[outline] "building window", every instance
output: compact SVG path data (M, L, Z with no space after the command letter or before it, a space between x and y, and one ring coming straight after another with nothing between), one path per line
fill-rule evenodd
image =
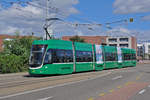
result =
M120 42L128 42L128 38L120 38L120 40L119 38Z
M103 44L105 42L106 41L102 38L101 40Z
M109 46L117 46L117 44L109 44Z
M112 38L107 40L110 42L117 42L117 39L116 38Z
M128 44L121 44L118 46L123 47L128 47Z
M149 50L150 49L150 45L148 45Z

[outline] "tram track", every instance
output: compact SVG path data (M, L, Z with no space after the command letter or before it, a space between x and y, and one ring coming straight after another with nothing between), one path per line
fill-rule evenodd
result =
M101 74L108 72L113 72L122 71L121 69L114 69L112 70L108 70L93 72L78 73L74 74L66 75L54 76L38 77L25 77L25 75L17 76L14 78L13 76L11 79L11 77L4 79L0 79L0 89L4 88L8 88L20 86L33 84L45 82L50 81L54 81L68 79L80 77L86 76L84 77L88 76L90 78L95 76ZM128 69L129 68L125 69L128 70ZM124 71L126 70L122 70Z
M39 83L37 84L44 82L58 81L58 80L73 79L79 77L85 77L89 78L102 74L106 73L104 72L95 72L97 73L93 72L89 72L91 73L84 73L74 74L68 75L58 76L50 77L42 78L38 79L40 78L36 79L35 78L33 79L27 79L22 81L18 81L8 82L0 83L0 89L7 88L16 87L26 85L36 84Z
M101 77L107 75L111 75L119 72L123 72L122 71L121 69L114 69L110 70L96 71L95 71L79 73L72 74L66 75L51 76L37 77L31 77L26 74L24 75L17 75L23 77L21 78L16 78L16 80L11 81L10 82L11 78L6 78L9 79L9 82L7 79L7 83L6 81L2 83L0 83L0 96L4 96L8 95L22 92L27 91L31 91L37 89L48 87L50 86L54 86L58 85L65 84L72 82L76 82L84 80L89 80L100 76ZM123 69L129 71L131 70L127 68L126 68L127 69Z

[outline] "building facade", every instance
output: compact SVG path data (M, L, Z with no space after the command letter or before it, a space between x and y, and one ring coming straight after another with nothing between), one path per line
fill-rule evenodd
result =
M116 37L102 36L78 36L81 38L85 40L85 42L93 44L99 44L97 45L105 44L111 46L116 46L124 48L130 48L138 50L137 49L137 45L136 38L134 37ZM70 38L74 37L72 36L64 36L63 35L62 40L65 40L70 41Z
M83 40L87 43L96 44L100 44L98 45L102 44L106 44L106 42L107 36L78 36L83 39L85 39ZM72 36L64 36L63 35L62 40L70 41L70 38L74 37Z
M137 55L139 60L140 60L144 59L145 51L144 45L142 44L137 44Z
M142 58L143 59L150 60L150 42L147 42L139 44L138 45L137 49L138 47L138 56Z
M130 48L137 49L137 45L136 38L134 37L126 37L128 36L124 37L123 36L121 37L107 37L107 38L106 42L107 40L107 45L112 46L117 46L123 48Z

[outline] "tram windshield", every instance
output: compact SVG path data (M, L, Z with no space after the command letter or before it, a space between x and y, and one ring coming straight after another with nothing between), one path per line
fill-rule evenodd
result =
M47 47L47 45L32 45L31 53L30 56L29 63L30 67L40 67L38 66L42 65L43 58Z

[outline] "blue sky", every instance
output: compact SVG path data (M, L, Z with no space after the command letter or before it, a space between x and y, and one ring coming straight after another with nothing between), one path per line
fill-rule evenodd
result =
M66 20L66 21L78 23L99 23L103 25L101 28L96 27L95 30L101 31L105 33L105 31L109 31L110 29L107 29L105 23L108 23L116 21L124 20L124 19L128 20L128 23L120 22L121 23L111 24L110 23L111 30L117 30L129 33L134 34L134 36L138 36L137 38L143 39L147 38L148 40L150 37L149 33L150 31L150 0L97 0L50 0L52 1L50 7L55 7L60 9L65 12L58 12L64 14L67 16L61 18ZM25 35L30 35L31 32L34 32L41 36L43 35L43 28L42 28L44 23L43 19L45 18L45 14L44 10L43 10L45 6L45 0L0 0L0 6L1 4L0 13L0 17L1 15L0 22L1 20L0 29L0 34L10 34L18 30L24 34ZM73 28L67 28L71 26L62 25L62 22L61 24L57 24L52 27L56 33L62 33L57 35L57 36L61 35L74 35L77 33L76 32L82 35L87 35L91 34L96 35L98 35L98 31L97 34L96 34L96 32L87 31L87 29L83 27L78 28L78 30ZM18 2L16 1L20 1L24 2L28 1L32 1L31 3L35 5L41 6L43 9L30 5L26 3L15 3L11 4L6 2ZM55 17L59 14L54 12L49 14L51 17ZM130 23L128 18L134 18L134 22Z
M114 11L113 4L115 0L93 0L95 1L91 0L80 0L80 3L75 6L80 12L78 12L80 13L73 16L78 16L79 18L88 19L92 21L96 21L95 22L104 24L108 22L111 22L120 20L125 19L134 18L134 22L132 23L128 23L128 25L122 25L125 27L130 28L128 29L133 29L146 30L150 28L149 25L150 27L150 21L142 21L141 19L142 17L140 16L145 16L150 14L149 12L143 13L139 13L123 14L117 14L112 11ZM117 23L115 24L110 25L113 26L118 24L122 24L121 23ZM80 21L82 21L81 19Z
M3 7L6 8L11 7L12 6L12 3L13 3L21 1L21 2L32 1L30 0L2 0L0 1ZM23 6L26 6L26 4L24 3L19 3ZM11 3L9 2L13 2Z

